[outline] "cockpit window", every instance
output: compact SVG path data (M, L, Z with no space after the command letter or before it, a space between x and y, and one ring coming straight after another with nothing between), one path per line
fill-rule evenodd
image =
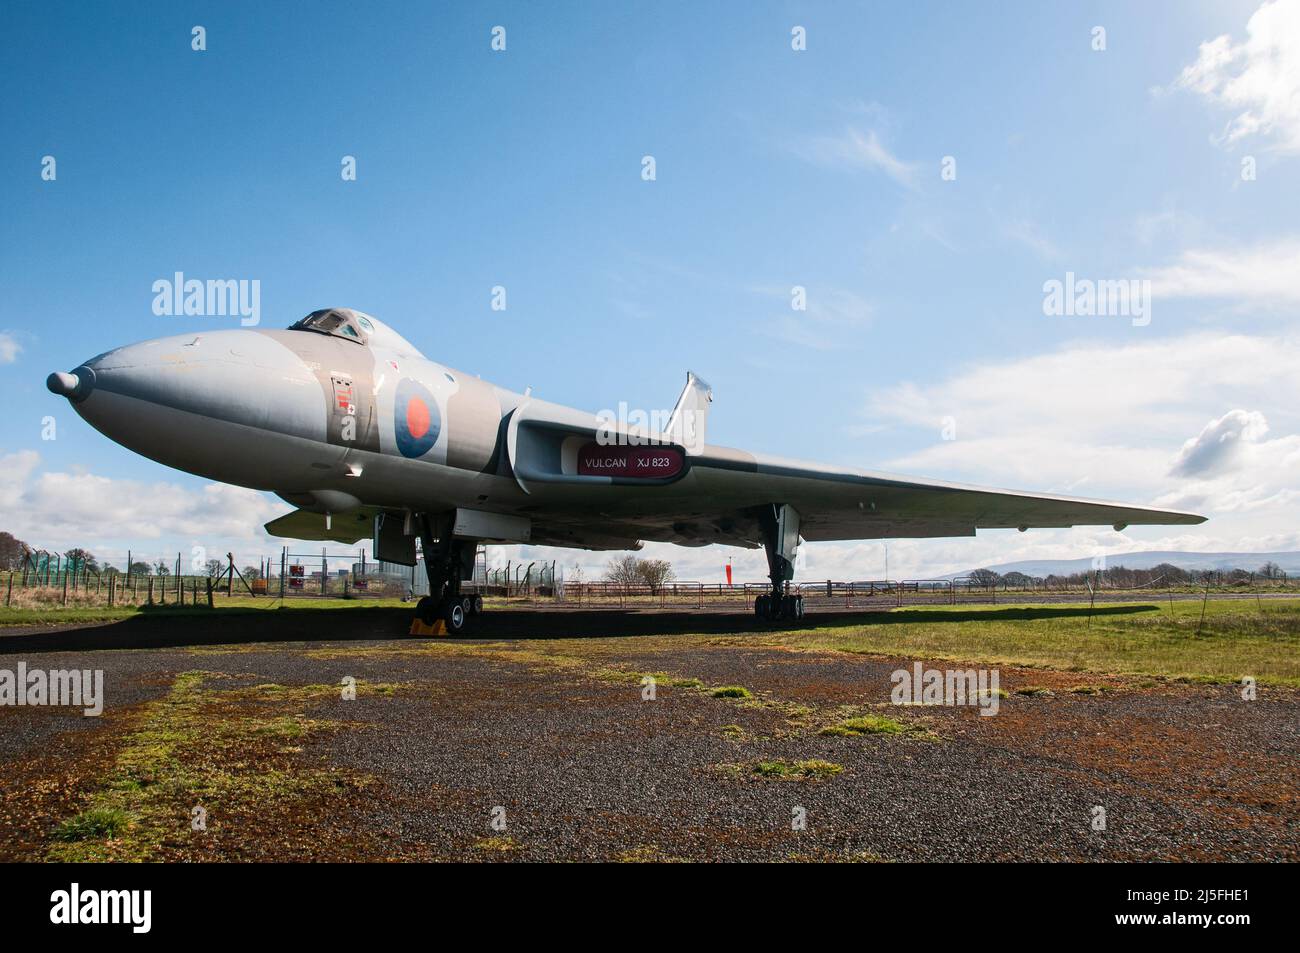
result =
M340 337L365 345L365 339L358 329L358 322L366 320L346 309L326 309L313 312L291 326L289 330L306 330Z

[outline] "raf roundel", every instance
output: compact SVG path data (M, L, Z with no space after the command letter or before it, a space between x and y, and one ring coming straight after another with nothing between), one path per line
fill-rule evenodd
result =
M397 385L394 408L394 426L397 448L404 457L413 458L422 456L430 450L436 442L440 431L441 421L436 401L427 388L410 379L404 379Z

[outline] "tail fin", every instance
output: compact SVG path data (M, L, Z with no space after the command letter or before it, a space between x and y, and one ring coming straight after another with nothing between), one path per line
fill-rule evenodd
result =
M687 371L687 381L668 422L667 435L685 448L688 455L697 455L703 453L709 408L712 398L711 387L692 372Z

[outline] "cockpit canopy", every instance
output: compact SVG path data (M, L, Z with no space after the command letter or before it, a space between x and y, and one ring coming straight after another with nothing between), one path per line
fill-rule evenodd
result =
M402 356L424 358L422 353L388 326L364 313L349 308L329 308L315 311L290 326L289 330L315 332L342 338L364 346L372 346L393 351Z
M362 327L369 331L373 327L368 319L351 309L323 309L311 313L291 326L289 330L309 330L344 338L364 344L365 340L362 335Z

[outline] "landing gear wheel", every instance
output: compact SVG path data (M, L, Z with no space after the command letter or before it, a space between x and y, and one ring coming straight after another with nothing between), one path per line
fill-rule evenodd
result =
M472 607L471 614L476 616L483 614L483 598L481 594L474 594L472 597Z
M437 604L433 598L429 596L425 596L420 599L416 607L416 617L422 622L426 624L432 624L439 615Z
M473 595L466 595L460 598L460 603L463 609L464 615L468 617L474 614L473 601Z
M804 605L802 595L797 595L793 597L794 603L794 617L796 620L804 618Z
M466 614L462 601L458 600L449 603L443 614L443 622L444 620L448 634L458 634L465 628Z
M769 614L768 608L770 601L770 596L766 595L761 595L755 598L754 609L755 615L760 618L767 618Z

